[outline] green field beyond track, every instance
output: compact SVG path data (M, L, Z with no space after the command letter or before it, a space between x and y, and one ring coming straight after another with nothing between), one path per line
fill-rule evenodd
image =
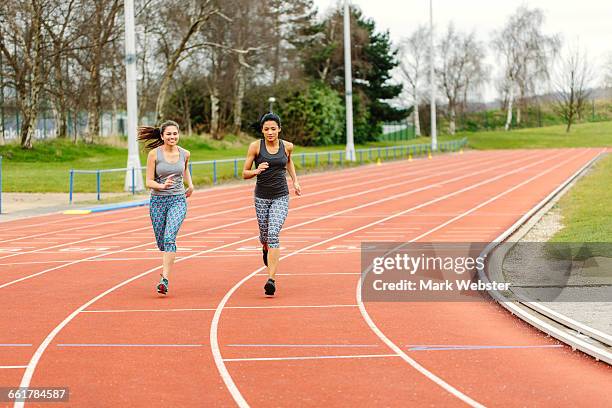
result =
M560 242L603 242L612 243L612 187L612 155L608 155L597 162L589 173L579 180L576 184L557 204L562 213L562 221L564 228L555 235L551 241Z
M75 143L65 140L37 141L32 151L21 150L18 145L12 144L0 147L0 153L3 157L3 191L8 192L69 192L69 169L94 170L126 167L127 153L125 139L116 139L100 144ZM454 135L441 135L438 141L457 140L467 136L470 148L481 149L542 148L612 146L612 122L597 122L575 125L567 135L564 126L560 126L515 130L510 132L498 131L488 131L471 133L465 132ZM244 158L248 143L254 139L229 135L222 141L218 141L196 136L190 137L183 136L180 144L192 152L192 161L217 160L231 158ZM119 173L102 174L102 192L121 192L123 185L123 175ZM96 187L95 175L76 175L75 180L75 192L94 192ZM357 146L357 148L387 146L406 144L430 144L430 138L422 137L403 142L389 141ZM211 184L211 171L194 165L194 182L198 185ZM336 150L345 150L343 145L313 147L297 147L295 153ZM232 178L234 174L233 163L219 165L218 172L219 179ZM306 167L314 167L314 157L307 157ZM141 152L141 163L145 163L146 153ZM296 159L296 164L299 171L302 163ZM321 161L326 161L327 157L321 157ZM239 162L239 173L243 164Z
M0 153L3 157L3 192L69 192L69 169L89 170L125 168L127 160L127 148L118 146L125 144L124 140L114 140L115 145L78 143L62 140L36 142L32 151L23 150L17 145L0 146ZM228 137L221 142L196 136L190 137L183 136L179 144L191 152L192 162L236 158L243 159L246 154L248 143L255 139ZM124 173L107 173L102 175L101 183L103 192L120 192L123 188ZM87 175L77 174L75 178L75 192L96 192L96 174ZM194 165L193 176L195 186L211 184L211 165L203 166ZM431 139L423 137L402 142L395 141L371 143L367 145L359 145L355 148L391 146L405 144L429 144ZM314 147L296 147L297 158L296 165L299 171L302 164L298 154L319 151L344 150L345 146L340 145ZM234 163L218 164L218 179L232 178L234 174ZM306 160L306 167L314 167L314 155ZM143 166L146 162L146 152L140 151L140 158ZM328 158L321 156L319 162L326 163ZM241 174L243 163L239 162L238 174ZM334 162L338 162L338 154L331 157Z
M467 132L460 133L456 136L468 138L470 148L482 150L495 149L545 148L574 147L597 147L612 146L612 122L591 122L572 126L569 133L565 133L565 125L513 130L507 133L503 130L476 132L471 133Z

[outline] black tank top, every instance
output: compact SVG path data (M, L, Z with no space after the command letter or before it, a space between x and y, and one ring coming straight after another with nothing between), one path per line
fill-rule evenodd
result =
M257 180L255 190L255 196L261 198L272 199L288 195L289 191L286 178L286 167L288 160L283 142L279 138L279 151L275 154L270 154L267 150L265 140L261 138L259 153L255 159L255 164L256 168L261 162L267 162L270 166L257 176Z

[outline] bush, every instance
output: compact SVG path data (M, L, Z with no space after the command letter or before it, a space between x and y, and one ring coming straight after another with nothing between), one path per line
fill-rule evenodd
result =
M248 130L259 137L259 130L257 126L259 117L267 111L267 98L273 94L276 99L274 111L280 115L282 120L282 138L303 146L326 145L340 143L344 137L344 108L342 99L334 90L321 83L313 83L309 85L286 81L274 87L261 87L251 92L247 96L245 122L252 124Z

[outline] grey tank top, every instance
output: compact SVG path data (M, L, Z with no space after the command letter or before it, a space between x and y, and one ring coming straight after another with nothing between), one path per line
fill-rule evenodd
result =
M183 181L183 177L186 161L186 155L184 149L178 146L179 152L179 160L175 163L170 163L165 160L163 153L162 148L158 147L156 151L155 181L160 184L164 184L167 178L171 175L173 175L174 184L170 188L161 190L151 189L151 194L154 195L167 196L185 194L185 189Z

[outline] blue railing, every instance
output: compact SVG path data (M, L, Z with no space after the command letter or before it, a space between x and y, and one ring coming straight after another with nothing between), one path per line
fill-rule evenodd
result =
M414 145L404 145L356 149L356 161L359 165L369 161L387 160L431 154L431 146L427 144L418 144ZM232 158L226 159L189 162L190 173L194 176L193 168L199 166L207 166L210 170L212 184L217 184L221 176L233 174L234 179L240 178L239 169L246 158ZM343 167L344 163L345 150L328 151L293 154L294 162L303 168L310 164L316 168L322 166L332 166L336 164ZM71 169L69 176L69 199L71 204L73 200L75 174L96 174L96 186L97 200L101 200L102 175L106 173L124 172L131 171L132 183L132 195L136 194L135 185L136 169L144 170L147 168L142 167L92 170L83 170ZM467 143L467 138L449 141L438 143L438 151L444 152L451 151L456 151L464 147Z

